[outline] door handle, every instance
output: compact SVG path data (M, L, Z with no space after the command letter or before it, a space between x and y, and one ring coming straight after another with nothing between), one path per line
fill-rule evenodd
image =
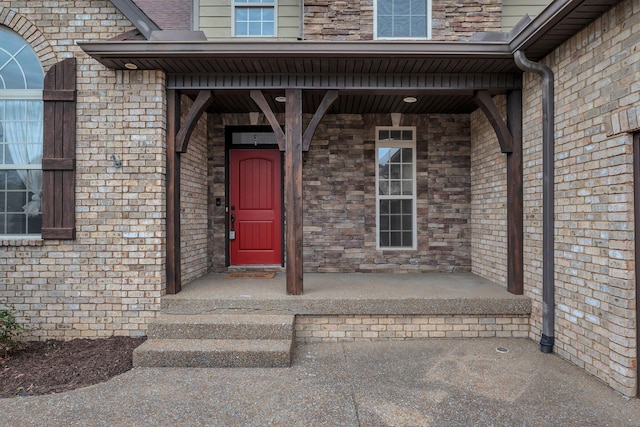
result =
M231 214L230 219L231 221L229 233L229 240L235 240L236 236L235 235L235 218L236 218L235 214Z

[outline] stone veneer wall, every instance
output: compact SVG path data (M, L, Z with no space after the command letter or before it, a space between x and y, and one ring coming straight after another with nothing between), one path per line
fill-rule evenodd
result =
M373 40L373 0L354 0L340 1L318 0L305 0L304 15L304 37L308 40L326 39L331 40Z
M374 36L374 0L351 0L339 1L317 0L305 0L304 17L304 26L305 40L372 40ZM460 2L451 2L444 0L432 0L432 39L440 41L445 40L465 40L471 37L475 32L502 31L501 0L479 0Z
M558 354L588 371L625 395L632 396L636 393L637 356L635 298L634 227L632 143L631 132L640 130L640 0L626 0L602 16L547 57L544 62L554 70L556 91L555 158L556 222L555 226L556 348ZM541 292L541 235L540 218L541 196L540 81L538 76L525 74L524 176L526 232L525 238L526 294L533 299L532 338L539 340Z
M115 335L144 335L147 323L155 316L165 286L164 235L165 203L165 78L162 72L144 71L127 72L108 70L87 56L72 42L76 40L104 40L132 29L132 25L107 1L0 1L0 23L22 35L33 46L46 70L54 63L71 56L77 57L77 115L76 206L77 239L73 241L58 241L31 239L0 240L0 297L14 304L21 322L30 323L30 338L50 338L99 337ZM111 154L121 157L122 168L114 168Z
M391 126L389 115L327 115L319 125L303 168L304 180L304 268L306 272L400 272L469 271L471 263L470 246L470 151L469 119L467 115L445 115L403 116L402 126L417 126L417 187L418 249L414 251L394 250L376 251L376 239L375 156L375 126ZM216 123L210 126L210 172L213 197L224 197L224 125L248 124L247 115L225 115L211 121ZM212 271L224 271L224 233L210 228ZM224 230L224 207L215 207L212 200L210 204L211 226Z
M181 203L181 262L182 286L186 284L208 272L208 259L207 255L208 245L208 202L209 192L207 178L208 171L207 158L208 143L207 138L207 114L203 114L193 132L189 141L187 151L181 155L180 171L181 175L180 191ZM183 96L181 110L183 121L193 103L188 97Z
M453 2L445 0L432 0L432 38L439 41L448 40L467 40L474 34L480 32L502 32L502 0L475 0L459 2Z
M501 153L499 144L494 130L483 112L479 109L471 113L471 135L473 135L471 147L471 226L472 272L503 286L507 286L507 232L506 209L507 196L506 155ZM506 98L502 96L496 96L494 101L503 114L506 109Z

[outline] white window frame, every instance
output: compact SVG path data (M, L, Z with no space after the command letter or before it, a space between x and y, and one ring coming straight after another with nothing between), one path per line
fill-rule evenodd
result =
M374 7L373 21L374 39L377 40L428 40L432 39L432 0L426 0L426 10L427 14L426 19L426 30L427 34L426 37L379 37L377 32L378 24L377 26L378 18L378 0L374 0Z
M417 168L416 161L417 157L416 153L417 149L416 138L416 127L391 127L386 126L375 128L375 179L376 205L376 249L382 251L396 251L417 250L417 190ZM379 152L380 148L412 148L412 196L400 195L380 195L379 158ZM380 200L407 200L412 199L412 245L399 247L387 246L381 246L380 241ZM391 140L379 140L380 131L412 131L412 140L397 141Z
M43 92L42 89L0 89L0 101L13 100L24 101L37 100L41 101ZM4 164L0 163L0 170L7 170L11 171L20 170L38 170L42 169L42 164ZM0 230L0 237L6 240L35 239L41 239L41 233L21 234L2 234L2 230Z
M22 81L4 80L2 74L0 76L0 102L11 101L37 101L42 102L42 86L44 74L37 56L27 41L14 31L5 27L1 27L0 38L4 34L16 39L20 38L21 42L20 47L15 51L6 50L6 46L0 44L0 49L4 56L8 56L8 60L3 57L3 63L0 63L0 73L8 65L13 64L17 65ZM0 165L0 171L39 170L43 169L41 163L18 164L16 163L8 164L2 162ZM39 233L4 234L5 228L0 229L0 238L13 240L28 239L40 239L42 235ZM37 77L29 72L36 70L26 69L25 67L37 66L39 67L39 72ZM18 55L22 54L26 50L31 50L25 54L29 55L24 60L18 59ZM4 143L0 145L0 149L7 150ZM42 122L44 116L40 116L40 122ZM4 197L8 196L3 192ZM0 117L3 121L5 117ZM6 128L1 129L5 132ZM7 214L6 210L2 213ZM30 141L21 141L27 143ZM34 200L28 200L29 203ZM9 89L5 89L8 85Z
M232 0L231 3L232 12L231 21L231 31L232 37L243 38L273 38L277 37L278 31L278 0L273 0L273 3L247 2L239 2ZM236 35L236 10L239 8L273 8L274 16L274 35Z

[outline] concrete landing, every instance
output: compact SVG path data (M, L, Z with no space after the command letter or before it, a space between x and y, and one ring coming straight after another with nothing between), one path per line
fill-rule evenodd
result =
M467 273L399 274L358 274L308 273L304 275L304 293L299 296L286 295L285 274L279 272L274 279L227 279L224 274L209 274L185 286L179 294L165 296L162 300L162 312L172 314L187 314L233 312L257 312L284 313L296 315L528 315L531 311L531 300L525 296L510 294L505 288L473 274Z

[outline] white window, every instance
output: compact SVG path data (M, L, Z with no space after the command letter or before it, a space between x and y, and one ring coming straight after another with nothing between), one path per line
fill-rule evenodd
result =
M416 249L416 150L415 127L376 127L376 160L377 244L378 249Z
M375 38L380 39L431 39L431 0L377 0L374 20Z
M13 31L0 27L0 235L37 235L41 233L42 213L41 201L42 187L42 165L43 110L42 93L44 78L43 70L35 53L26 41Z
M233 21L234 25L234 35L240 37L272 37L276 35L276 5L275 0L233 0L233 5L234 17Z

